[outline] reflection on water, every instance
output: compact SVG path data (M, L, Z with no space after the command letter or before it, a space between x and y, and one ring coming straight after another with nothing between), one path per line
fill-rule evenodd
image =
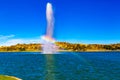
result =
M45 55L45 59L46 63L45 66L46 64L45 69L46 69L45 80L55 80L54 69L55 69L54 60L54 55L52 54L43 54Z
M81 52L79 53L65 52L61 54L42 54L35 52L37 53L22 52L24 53L0 53L0 74L15 76L20 78L24 80L119 80L120 78L119 74L120 72L120 52Z

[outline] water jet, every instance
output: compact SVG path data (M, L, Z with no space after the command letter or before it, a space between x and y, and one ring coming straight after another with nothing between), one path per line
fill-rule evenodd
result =
M47 3L46 8L46 13L47 27L46 33L43 37L42 35L43 44L42 47L43 51L42 49L43 53L48 54L52 54L56 52L57 50L57 46L55 44L55 39L53 38L53 34L54 30L53 32L54 28L54 17L53 13L52 4L51 3Z

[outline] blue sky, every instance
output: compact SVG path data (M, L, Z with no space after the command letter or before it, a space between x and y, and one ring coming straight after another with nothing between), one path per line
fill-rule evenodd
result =
M46 30L46 6L47 2L53 3L53 7L55 19L54 34L54 38L59 41L79 42L80 43L116 43L120 42L120 1L118 0L0 0L0 45L5 45L19 43L29 43L33 42L35 43L40 41L40 36L44 35Z

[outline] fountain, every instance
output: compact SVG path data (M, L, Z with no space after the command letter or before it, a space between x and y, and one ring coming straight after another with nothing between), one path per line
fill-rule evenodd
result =
M55 39L54 41L53 36L54 22L54 18L53 13L52 4L51 3L47 3L46 10L46 14L47 24L47 28L46 33L43 37L42 35L43 45L42 44L43 52L43 53L48 54L50 53L51 54L56 52L57 50L57 46L53 43L55 43Z

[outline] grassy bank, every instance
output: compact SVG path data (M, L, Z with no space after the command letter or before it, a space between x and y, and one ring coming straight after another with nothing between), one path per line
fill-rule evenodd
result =
M23 80L18 78L17 78L13 76L1 75L0 76L0 80Z

